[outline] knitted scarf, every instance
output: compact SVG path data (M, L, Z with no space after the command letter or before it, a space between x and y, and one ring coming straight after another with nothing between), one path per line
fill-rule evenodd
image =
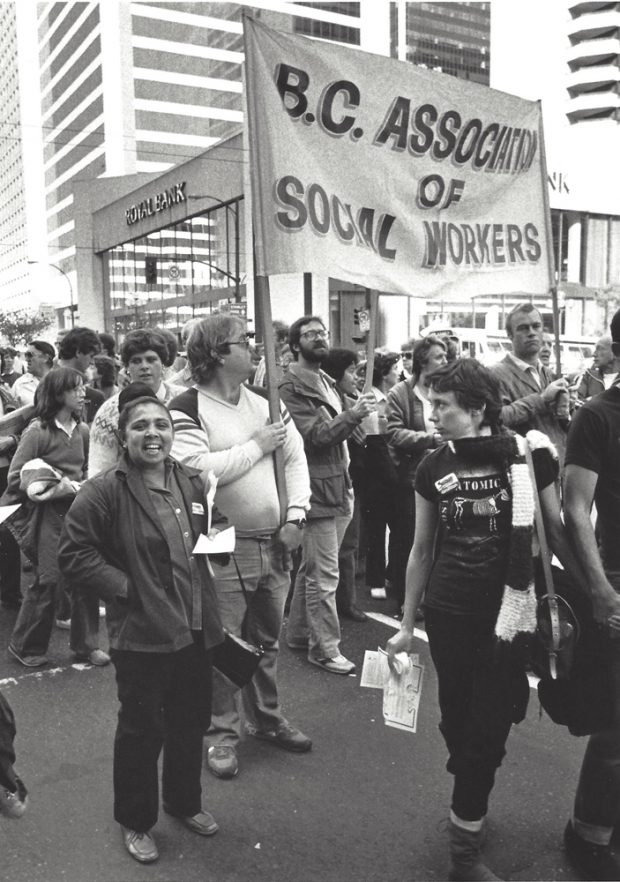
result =
M492 465L508 472L512 495L511 530L507 568L502 601L495 627L495 635L500 640L511 642L520 633L534 633L536 629L536 600L534 585L532 546L534 518L534 493L525 456L525 443L529 444L530 448L546 447L552 455L557 455L549 439L538 431L529 432L525 438L508 431L503 430L494 435L460 439L450 442L452 449L464 463L470 466Z

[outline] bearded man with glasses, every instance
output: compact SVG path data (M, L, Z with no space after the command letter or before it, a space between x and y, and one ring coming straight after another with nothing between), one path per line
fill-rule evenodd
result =
M271 424L266 390L245 385L252 370L250 342L243 319L218 313L195 324L187 342L187 358L195 386L174 399L169 406L175 430L172 457L205 473L212 472L217 481L214 503L236 529L235 557L225 564L212 561L222 624L228 631L264 648L265 653L251 682L240 693L220 672L214 670L211 728L208 733L207 768L218 778L234 778L238 771L237 747L241 737L241 708L245 716L245 733L295 753L310 751L313 742L283 717L279 702L276 675L279 637L290 580L287 564L291 552L300 546L302 524L310 500L309 476L301 438L284 406L281 410L281 420ZM281 525L273 452L282 447L288 503L285 525ZM242 587L236 564L243 580Z
M340 652L341 637L336 604L336 591L339 579L338 552L353 511L353 491L348 469L349 457L345 442L368 414L377 407L373 392L362 394L350 409L343 411L340 399L334 388L336 382L319 367L329 352L329 335L321 319L315 316L304 316L293 323L289 330L289 344L294 360L279 386L282 398L303 438L312 491L308 520L303 530L302 559L296 578L287 631L287 641L290 648L307 650L309 662L331 673L346 675L355 671L355 665Z

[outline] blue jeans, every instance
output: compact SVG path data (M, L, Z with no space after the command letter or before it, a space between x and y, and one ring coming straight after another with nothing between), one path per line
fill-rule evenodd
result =
M21 656L45 655L48 649L54 623L56 607L62 592L62 583L56 582L42 581L39 573L35 572L33 581L26 587L21 607L18 614L11 637L10 643Z
M282 717L276 683L279 637L290 580L289 572L283 568L282 546L273 539L237 538L235 556L247 593L247 603L241 588L233 559L225 567L213 562L213 568L222 624L230 632L240 636L245 618L244 637L251 643L262 646L265 652L259 667L250 683L240 691L214 668L212 722L208 735L209 743L235 746L241 737L240 703L243 709L247 725L259 730L272 730L286 722Z
M361 508L359 498L355 496L352 517L346 529L340 546L338 559L339 573L339 579L336 596L338 611L349 611L357 605L357 559L360 536Z
M615 825L620 823L620 638L613 638L608 634L605 646L615 699L613 721L610 727L589 737L580 773L574 808L574 824L576 832L588 841L604 845L608 844ZM616 590L620 590L620 572L607 572L607 577Z
M292 645L308 644L308 657L316 659L333 658L340 654L340 630L336 602L336 592L339 579L338 554L351 515L347 515L327 518L310 518L304 530L302 560L297 575L289 616L287 639Z

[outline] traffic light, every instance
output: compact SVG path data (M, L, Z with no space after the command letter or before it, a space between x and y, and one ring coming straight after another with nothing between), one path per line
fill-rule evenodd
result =
M353 319L354 325L358 327L359 331L350 338L356 343L361 344L365 342L370 326L370 315L367 307L353 308Z
M157 258L148 255L145 259L145 277L147 285L157 285Z

